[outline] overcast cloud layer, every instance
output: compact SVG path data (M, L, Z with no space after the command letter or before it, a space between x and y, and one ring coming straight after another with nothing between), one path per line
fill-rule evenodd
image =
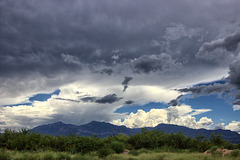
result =
M187 106L178 102L186 94L192 94L196 96L227 93L233 97L232 107L234 111L240 111L240 49L239 45L240 39L240 19L239 0L205 0L201 1L187 0L156 1L152 0L123 0L119 1L105 0L93 0L89 1L79 0L66 1L62 0L21 0L0 0L0 106L0 128L8 128L32 127L37 125L61 120L68 123L82 124L94 120L111 122L118 125L124 124L129 127L155 126L159 123L168 123L182 125L194 128L211 128L215 124L210 117L202 117L199 121L194 117L213 110L209 108L200 110L193 109L194 106ZM113 112L124 105L146 104L150 102L161 102L169 104L168 108L146 112L141 110L137 113L128 115ZM43 93L51 93L57 89L61 90L59 95L54 95L46 101L35 101L30 105L16 105L18 104L29 103L29 98L36 94ZM239 119L234 119L230 124L216 124L215 128L225 128L240 132ZM218 84L195 86L199 83L215 81L221 79L226 79L226 84ZM124 121L118 120L123 117Z

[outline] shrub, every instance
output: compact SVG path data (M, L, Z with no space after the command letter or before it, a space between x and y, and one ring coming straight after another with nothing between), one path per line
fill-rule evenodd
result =
M220 147L217 146L213 146L210 150L211 153L213 153Z
M232 151L230 155L232 155L230 156L236 158L240 155L240 151L237 149L236 149Z
M137 158L131 157L126 160L139 160Z
M98 150L97 154L100 158L105 157L111 154L115 153L116 152L112 149L107 147L105 147L101 148L100 150Z
M44 154L43 160L55 160L55 158L52 154L48 153L45 155Z
M217 149L220 147L216 146L214 146L210 149L210 153L211 152L213 156L222 156L222 152L220 148L220 150Z
M66 154L60 153L59 155L58 153L56 160L71 160L71 157L70 156Z
M152 152L144 148L142 148L138 150L139 155L140 154L145 153L149 153Z
M113 149L117 154L118 152L118 154L123 152L125 147L124 144L124 143L118 141L114 141L110 144L110 148Z
M166 155L159 155L157 158L157 160L165 160Z
M129 153L129 154L134 156L138 156L139 154L137 150L131 150Z
M79 154L75 156L74 157L72 160L89 160L89 158L88 157L84 155Z
M26 154L23 154L22 159L25 160L40 160L40 156L35 154L28 153L24 153Z
M0 150L0 160L10 160L10 156L7 154L6 154L4 150Z

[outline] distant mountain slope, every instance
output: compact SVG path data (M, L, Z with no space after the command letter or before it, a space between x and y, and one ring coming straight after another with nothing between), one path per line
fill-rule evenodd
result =
M116 135L122 133L127 135L131 135L142 132L140 128L137 128L131 129L124 126L117 126L109 123L103 122L92 121L92 122L82 125L79 126L70 124L65 124L61 122L56 122L56 123L38 126L32 129L32 131L33 131L44 134L48 134L54 136L65 135L67 136L71 134L71 133L76 134L80 136L90 136L95 135L102 138L113 135ZM162 130L166 133L176 133L181 131L185 136L189 137L193 137L193 138L198 135L202 135L208 137L213 133L220 134L221 134L224 139L228 140L232 143L240 143L240 134L237 134L239 133L228 130L220 130L222 129L217 130L195 129L187 128L187 127L169 124L159 124L158 126L154 127L147 127L148 130Z
M198 135L202 135L207 137L209 138L212 133L214 133L222 135L222 138L231 142L232 143L240 143L240 134L237 134L239 133L228 130L224 130L220 129L216 130L196 129L193 129L182 126L175 125L169 124L159 124L159 125L153 128L149 128L150 130L155 129L162 130L166 133L176 133L180 131L185 135L185 136L194 138L195 137Z

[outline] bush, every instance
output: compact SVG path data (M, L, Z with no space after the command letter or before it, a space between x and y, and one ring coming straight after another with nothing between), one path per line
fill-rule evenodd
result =
M79 155L73 156L75 157L71 160L89 160L89 158L87 156L78 154Z
M217 146L213 146L210 150L211 153L213 153L220 147Z
M145 153L149 153L152 152L144 148L142 148L138 150L139 155L140 154Z
M39 160L40 158L40 156L35 154L30 153L27 153L23 154L23 155L21 159L26 160Z
M110 148L113 149L117 154L118 152L118 154L123 152L125 147L124 144L124 143L118 141L114 141L110 144Z
M10 160L10 156L7 154L6 154L4 150L0 150L0 160Z
M59 155L58 153L56 160L71 160L71 157L70 156L66 154L60 153Z
M98 150L97 154L100 158L105 157L111 154L115 153L116 152L112 149L107 147L105 147L101 148L100 150Z
M129 153L129 154L134 156L138 156L139 154L137 150L131 150Z
M167 155L159 155L157 159L160 160L165 160L166 156Z
M126 160L139 160L136 158L131 157Z
M237 149L236 149L232 151L230 155L232 155L230 156L236 158L240 155L240 151Z
M52 154L48 153L45 155L44 154L43 160L55 160L55 158Z

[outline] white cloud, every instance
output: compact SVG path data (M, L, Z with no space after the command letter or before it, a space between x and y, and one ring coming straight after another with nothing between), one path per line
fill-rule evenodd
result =
M112 121L113 124L118 125L124 125L131 128L152 127L154 127L161 123L172 124L174 124L188 127L193 128L205 128L209 129L212 126L213 122L210 118L204 117L202 117L199 121L195 120L197 119L190 114L195 111L195 110L191 108L191 106L186 105L182 105L180 106L171 106L167 108L163 109L152 109L148 112L146 112L142 110L138 110L137 113L130 113L130 115L126 115L124 120L121 123L121 120L119 119ZM206 112L208 111L210 110L206 110Z
M229 129L229 130L238 132L240 135L240 122L238 121L233 121L230 123L226 126L225 125L225 129Z
M122 90L123 89L121 84L122 78L120 79L116 78L116 81L119 81L119 85L110 80L103 80L99 79L94 83L90 83L91 81L84 81L67 84L60 87L60 91L59 95L52 95L52 97L46 101L36 101L30 106L23 105L8 107L2 107L0 111L1 113L0 117L2 124L0 124L0 128L4 129L5 127L14 128L19 128L26 127L31 128L38 125L43 124L50 123L58 121L62 121L66 123L78 124L82 124L87 123L93 120L111 122L113 119L122 118L123 114L113 113L116 109L121 107L125 102L127 100L133 100L137 104L145 104L149 102L164 102L166 103L172 99L176 98L180 94L174 90L170 90L157 86L140 86L142 85L135 86L131 84L127 91L123 93ZM103 103L103 104L87 101L81 101L81 98L88 97L95 97L100 98L110 94L115 94L119 98L124 98L120 99L114 103ZM87 77L91 80L92 77Z
M195 109L193 113L190 115L198 115L203 113L212 111L212 109Z
M240 110L240 105L234 105L233 108L234 111Z
M221 129L225 129L225 123L218 123L220 124L215 124L214 129L214 130Z

